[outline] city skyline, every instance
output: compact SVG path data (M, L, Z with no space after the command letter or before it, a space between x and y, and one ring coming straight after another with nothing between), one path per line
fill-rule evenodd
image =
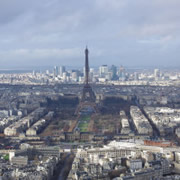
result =
M165 2L161 0L154 0L150 2L145 2L138 0L135 2L129 1L105 0L81 1L75 2L71 0L70 2L53 0L51 2L47 1L28 1L16 0L12 2L8 0L0 2L0 63L1 69L12 69L36 67L52 67L55 65L60 65L71 66L75 64L82 67L84 61L83 53L86 43L89 47L91 60L90 67L99 66L103 64L111 65L111 64L135 67L180 67L178 48L180 43L179 30L180 27L178 17L180 16L179 12L180 2L176 0L168 0Z

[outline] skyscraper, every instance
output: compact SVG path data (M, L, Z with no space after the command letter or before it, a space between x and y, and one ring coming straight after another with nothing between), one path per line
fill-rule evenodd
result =
M119 77L119 80L124 81L126 79L126 75L125 70L123 66L121 66L118 73Z
M60 77L62 77L64 72L65 72L65 66L60 66L59 69L59 73Z
M108 71L108 66L107 65L103 65L99 67L99 73L100 77L105 77L108 73L109 69Z
M55 77L57 77L58 73L58 67L56 66L54 66L53 75Z
M117 74L117 67L114 65L111 66L112 80L117 80L118 79Z
M158 80L159 76L160 78L160 73L159 69L154 69L154 76L155 80Z

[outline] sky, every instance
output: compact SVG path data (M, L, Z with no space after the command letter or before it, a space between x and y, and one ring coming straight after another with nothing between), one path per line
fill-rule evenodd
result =
M89 0L0 0L0 69L17 68L58 66L62 65L69 66L84 66L84 49L88 44L89 54L90 66L94 67L104 64L110 65L114 64L118 66L122 65L132 67L180 67L180 0Z

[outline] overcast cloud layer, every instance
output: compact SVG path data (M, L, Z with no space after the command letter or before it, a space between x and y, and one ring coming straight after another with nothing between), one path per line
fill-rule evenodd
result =
M60 65L79 66L84 64L84 49L87 43L90 51L90 65L95 66L103 64L110 64L129 66L169 66L180 67L180 0L88 0L0 0L0 69L5 68L32 67L38 67Z

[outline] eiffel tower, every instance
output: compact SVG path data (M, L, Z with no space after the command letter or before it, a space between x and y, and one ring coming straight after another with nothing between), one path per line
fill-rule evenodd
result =
M96 97L94 91L93 92L92 88L89 83L89 61L88 57L89 53L88 49L86 46L85 53L85 78L83 90L80 103L77 108L75 114L77 114L84 108L89 107L93 108L95 112L97 112L96 103L95 104L96 100Z

